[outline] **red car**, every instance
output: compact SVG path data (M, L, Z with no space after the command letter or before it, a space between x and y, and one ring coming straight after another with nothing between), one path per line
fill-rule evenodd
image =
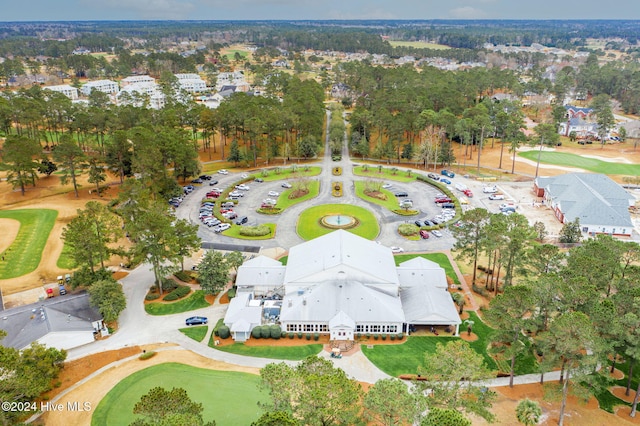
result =
M211 191L206 194L207 197L216 198L218 198L221 194L219 192Z
M428 239L429 237L429 232L426 230L420 230L419 234L422 239Z
M473 197L473 194L471 190L469 189L464 189L466 190L462 191L466 196L470 198Z
M447 203L451 203L452 201L450 198L446 197L439 197L435 198L435 204Z
M220 213L223 214L229 212L233 212L233 209L226 208L222 208L221 210L220 208Z

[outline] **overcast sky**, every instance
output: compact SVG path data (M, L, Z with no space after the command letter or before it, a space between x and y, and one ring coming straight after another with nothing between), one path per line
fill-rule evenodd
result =
M164 19L227 20L303 19L308 20L337 19L640 19L640 0L634 0L410 0L32 0L24 2L5 0L0 11L0 21L117 20Z

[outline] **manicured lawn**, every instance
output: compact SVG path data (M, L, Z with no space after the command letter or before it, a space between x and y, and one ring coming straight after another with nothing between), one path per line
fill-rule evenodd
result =
M289 199L289 194L292 192L293 188L289 189L283 189L277 200L276 206L283 210L296 204L309 200L318 196L320 186L320 182L318 180L314 180L309 183L309 192L305 195L301 197L293 199Z
M393 47L400 46L405 46L409 47L429 49L440 50L446 50L451 48L449 46L421 41L395 41L388 41Z
M640 164L613 163L592 158L588 158L573 154L560 152L545 152L543 151L540 156L541 163L580 168L588 171L610 175L623 175L636 176L640 175ZM519 152L518 155L533 161L537 161L538 155L538 151L533 151ZM596 149L585 151L585 154L590 154L597 155L598 153Z
M208 330L208 326L197 326L193 327L182 328L178 330L188 337L200 343L205 337Z
M4 256L4 261L0 261L0 279L8 279L18 277L34 271L38 266L41 260L43 250L53 226L58 213L56 210L44 209L22 209L18 210L8 210L0 211L0 218L12 219L17 220L20 224L20 228L12 245L0 255Z
M284 265L287 265L288 260L288 256L283 256L283 257L278 260Z
M205 294L203 290L197 290L187 297L187 298L170 303L153 303L145 304L145 311L152 315L166 315L185 312L210 306L210 305L205 299Z
M371 212L361 207L344 204L327 204L309 208L300 215L297 225L297 231L302 239L309 240L333 231L335 230L322 227L319 221L323 216L331 214L339 214L352 216L359 220L359 225L347 231L371 240L376 238L379 233L379 226L376 218Z
M264 236L249 236L241 235L240 232L242 226L240 226L233 224L231 228L227 230L222 232L223 235L234 238L249 240L264 240L274 238L276 228L276 224L272 223L265 224L271 229L270 233Z
M453 280L455 284L459 285L460 283L457 276L454 271L449 259L445 254L441 253L431 253L427 254L400 254L393 256L397 267L401 263L412 259L416 257L422 257L426 259L434 262L440 265L444 269L447 276Z
M365 201L379 205L391 211L400 210L399 203L399 199L394 196L390 191L381 188L380 192L386 196L386 200L381 199L369 196L364 193L365 189L365 181L355 181L355 191L357 196Z
M266 402L267 394L259 389L260 376L245 373L208 370L177 363L165 363L141 370L127 377L117 384L101 401L93 413L91 425L127 426L140 416L133 415L133 408L142 396L154 387L160 386L168 390L177 387L185 389L190 399L203 405L203 418L207 421L215 420L218 426L226 426L247 425L259 418L263 410L258 406L258 402Z
M310 177L319 175L321 172L321 167L315 166L296 166L281 167L272 169L265 169L259 172L251 174L251 179L258 178L262 178L265 182L281 180L293 179L297 177ZM260 185L259 183L255 183L255 185Z
M76 267L75 261L72 258L69 246L65 243L63 246L63 249L57 261L57 267L63 269L72 269Z
M213 347L218 350L230 353L254 357L266 358L284 360L302 360L308 356L318 354L322 349L322 344L313 344L298 346L247 346L242 343L235 343L231 345L219 346L215 346L210 342L209 346Z
M375 345L370 349L366 346L362 346L362 351L373 364L389 375L396 377L402 374L417 374L418 367L423 365L425 353L435 353L436 343L445 343L459 338L443 336L409 336L403 344L395 345ZM470 319L474 321L473 330L478 336L478 340L469 343L470 347L483 356L485 362L490 369L496 369L496 365L492 358L487 354L486 349L489 342L488 337L492 329L481 322L474 312L470 312ZM466 326L464 322L460 327L460 333L466 332Z
M410 177L407 172L403 170L398 170L395 172L391 171L392 167L383 167L379 170L379 166L358 166L353 169L354 175L375 178L391 180L402 182L408 182L416 180L416 172L411 172Z

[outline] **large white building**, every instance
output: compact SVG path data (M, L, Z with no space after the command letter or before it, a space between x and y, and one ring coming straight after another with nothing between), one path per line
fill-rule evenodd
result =
M78 89L69 85L55 85L53 86L47 86L43 87L43 89L61 93L69 98L69 99L74 100L78 99Z
M181 89L186 91L190 93L198 93L207 91L206 83L198 74L192 73L186 73L182 74L175 74Z
M131 84L138 83L155 83L155 79L147 75L134 75L125 78L121 80L121 84L123 87Z
M237 279L237 296L232 300L224 321L230 327L234 340L243 341L249 338L251 330L259 324L278 323L285 332L329 334L332 341L353 341L357 334L395 334L407 331L410 325L440 325L449 327L457 336L460 319L448 290L445 272L438 264L422 258L415 258L396 266L390 249L345 231L339 230L291 248L286 267L272 259L260 256L247 262L239 268Z
M111 94L115 94L119 92L119 87L117 83L113 81L109 80L98 80L96 81L90 81L83 85L81 89L82 93L86 96L89 96L92 90L97 90L104 93Z
M127 104L139 107L146 106L153 109L160 109L164 107L165 103L165 96L162 92L159 85L154 82L139 82L135 83L131 83L123 87L118 93L116 97L119 105L125 105Z

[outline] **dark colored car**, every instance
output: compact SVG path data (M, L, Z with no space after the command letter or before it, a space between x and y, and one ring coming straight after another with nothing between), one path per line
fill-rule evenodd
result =
M422 226L422 222L419 220L417 220L414 222L416 226L420 227Z
M218 184L218 180L216 180L212 179L209 183L209 186L214 186Z
M208 317L194 316L190 317L185 320L185 324L188 326L193 325L199 325L208 324Z
M446 176L450 178L454 178L455 176L456 175L452 172L448 170L445 169L441 171L441 175L442 175Z
M425 226L433 226L435 225L432 221L427 219L428 220L424 220L424 222L423 222Z
M201 184L203 183L203 179L199 178L198 178L191 180L191 183L196 184Z
M441 206L444 209L455 209L455 204L453 203L442 203Z
M255 177L254 182L260 183L262 183L265 181L261 178L256 178Z
M238 225L242 225L248 222L248 218L247 216L243 216L235 222L237 226Z
M397 197L407 197L408 195L408 193L406 192L396 192L394 195Z
M428 239L429 237L429 232L426 230L420 230L420 237L423 239Z
M199 179L204 180L211 180L211 176L207 175L201 175L200 174Z

